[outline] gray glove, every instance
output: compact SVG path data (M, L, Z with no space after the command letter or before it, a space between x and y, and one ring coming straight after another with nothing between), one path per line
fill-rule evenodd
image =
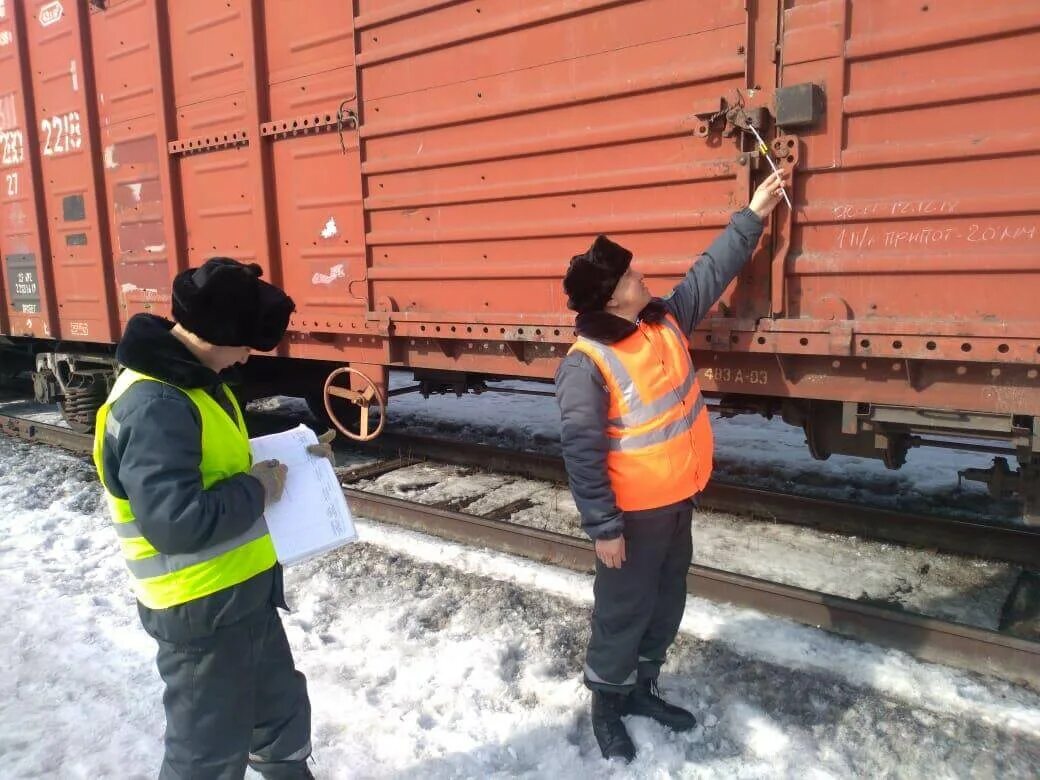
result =
M331 464L335 469L336 463L331 444L336 435L336 431L330 428L318 438L318 444L309 445L306 449L308 453L313 456L327 458Z
M276 460L268 460L254 464L249 473L262 484L265 495L265 506L280 500L284 489L288 467Z

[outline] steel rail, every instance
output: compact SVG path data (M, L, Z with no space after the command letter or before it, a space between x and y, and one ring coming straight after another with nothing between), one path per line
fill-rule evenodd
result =
M849 637L901 650L920 659L992 675L1040 690L1040 643L955 623L702 566L692 564L687 575L687 592L710 600L753 609ZM475 545L579 571L592 571L595 564L593 547L587 540L509 523L346 488L344 492L357 515L426 533L471 546ZM0 415L0 432L34 442L50 444L81 453L91 452L92 437L54 425ZM413 461L408 457L401 458L402 466Z
M48 423L43 423L20 417L0 414L0 432L31 442L53 445L82 454L90 454L92 450L92 438L90 434L76 432L64 427Z

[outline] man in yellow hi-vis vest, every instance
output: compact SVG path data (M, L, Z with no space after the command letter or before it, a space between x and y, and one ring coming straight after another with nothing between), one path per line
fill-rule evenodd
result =
M636 750L621 719L625 715L647 716L678 732L696 726L693 714L660 698L656 682L667 651L676 636L685 607L686 575L692 556L691 527L694 497L704 488L712 472L712 430L690 354L690 334L748 260L763 231L763 221L782 198L785 174L775 173L757 189L749 206L733 215L729 225L666 298L653 299L639 272L631 268L632 252L600 235L587 252L572 258L563 283L569 307L575 311L578 339L556 373L556 395L561 414L561 442L572 493L585 530L594 541L597 556L591 638L584 668L585 683L592 691L592 726L604 758L633 759Z
M151 315L136 315L129 322L115 354L124 367L98 416L93 458L106 493L121 550L131 574L143 626L158 643L157 666L166 686L164 700L167 721L161 778L243 778L247 764L267 778L310 778L310 708L304 675L297 671L276 607L285 608L281 571L262 515L267 504L280 499L287 467L271 460L253 465L242 413L221 373L247 360L251 349L271 351L282 338L295 305L283 291L260 280L261 267L216 257L177 276L173 283L173 322ZM329 456L328 436L313 454Z

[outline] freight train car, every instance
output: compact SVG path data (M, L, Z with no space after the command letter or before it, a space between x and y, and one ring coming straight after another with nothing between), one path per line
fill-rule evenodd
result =
M174 273L217 254L257 263L298 302L289 335L275 357L251 361L254 390L302 395L337 415L352 401L361 410L360 438L378 432L368 413L386 402L389 367L411 368L427 389L478 387L488 376L550 379L575 335L559 282L567 260L602 232L631 247L654 292L666 292L768 172L766 156L795 171L792 209L778 208L753 259L693 336L701 383L725 412L778 414L803 428L814 456L851 452L899 467L909 447L945 437L997 439L1019 466L973 475L1037 502L1040 491L1040 7L1036 0L711 0L265 0L0 0L0 247L3 252L0 325L9 355L32 355L38 397L59 401L71 423L87 426L115 371L112 348L128 318L139 312L167 313Z

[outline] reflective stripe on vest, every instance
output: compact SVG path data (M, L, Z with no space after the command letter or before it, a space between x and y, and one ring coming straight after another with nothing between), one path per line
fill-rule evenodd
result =
M141 381L162 381L125 368L118 378L106 402L98 411L94 447L94 461L106 493L115 529L124 558L133 577L137 598L146 606L153 609L165 608L206 596L240 583L274 566L276 559L273 546L262 516L243 533L229 540L192 553L162 555L143 535L129 501L109 492L104 473L103 452L105 435L118 437L120 425L110 414L111 406L135 383ZM204 390L177 388L195 404L202 422L202 456L200 466L203 488L207 489L217 482L248 470L251 465L250 447L241 411L233 395L223 384L220 389L228 398L235 415L234 421L219 403Z
M707 410L689 353L689 341L669 314L659 324L640 323L637 332L610 346L581 337L570 350L585 353L596 364L604 378L610 394L607 431L608 438L607 471L619 506L623 510L651 509L688 498L703 489L711 473L713 441Z

